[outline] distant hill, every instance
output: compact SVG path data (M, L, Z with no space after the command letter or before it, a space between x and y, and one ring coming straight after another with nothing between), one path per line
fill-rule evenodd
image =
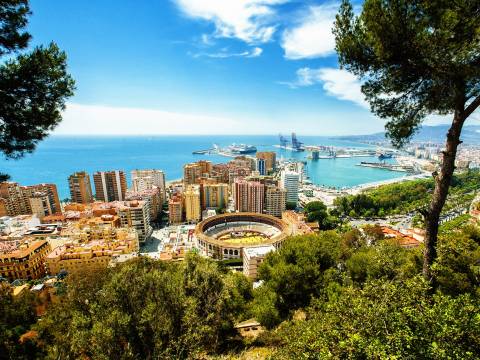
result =
M437 126L422 126L420 130L415 135L411 141L418 142L426 142L428 141L438 143L443 143L447 132L449 128L449 125L439 125ZM480 145L480 125L468 125L463 128L461 137L463 142L466 144L475 144ZM375 134L365 135L343 136L340 139L358 141L385 141L385 132L373 133Z

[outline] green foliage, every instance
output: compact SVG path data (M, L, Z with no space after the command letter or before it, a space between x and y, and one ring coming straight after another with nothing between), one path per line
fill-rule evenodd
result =
M310 222L318 222L320 230L331 230L336 228L340 222L337 216L333 216L333 214L327 210L326 206L323 202L319 201L314 201L307 204L304 209L307 221Z
M28 0L3 0L0 7L0 56L22 49L26 48L31 37L28 33L23 31L27 24L27 16L30 12L28 4Z
M250 295L250 284L243 275L221 272L215 262L190 254L182 264L172 264L142 258L119 266L105 273L70 283L67 297L39 323L40 336L47 344L50 358L79 358L86 357L94 359L173 358L190 358L196 354L218 351L233 332L233 324L237 316L243 312L246 300Z
M351 257L346 261L346 271L349 277L356 283L361 284L369 280L382 279L388 280L401 279L405 279L413 276L421 271L421 251L404 249L397 245L394 240L380 242L377 246L363 247L353 253Z
M319 235L299 236L290 238L279 251L268 254L265 260L259 268L259 279L264 281L263 287L267 288L256 292L259 296L254 304L253 314L261 318L260 314L262 310L273 304L275 309L269 310L267 325L273 325L280 319L284 318L293 310L307 306L313 296L320 296L325 285L324 281L327 276L326 272L335 266L340 252L340 237L334 232L324 232Z
M438 258L432 269L435 275L439 290L445 293L453 295L459 294L467 292L480 294L479 288L480 284L480 246L479 237L480 231L478 227L467 227L466 231L459 231L440 237L438 247Z
M316 303L309 310L309 318L305 321L291 322L283 325L280 330L285 344L271 358L276 359L411 359L476 359L480 354L480 319L478 315L479 299L468 294L452 297L438 293L431 298L429 286L418 276L403 282L379 280L367 282L363 288L353 287L345 287L333 298Z
M23 31L28 22L29 9L27 0L9 0L0 2L0 57L8 54L7 61L0 65L0 117L2 124L0 131L0 151L4 153L7 158L20 158L25 154L34 150L38 142L44 139L62 120L61 113L65 108L65 100L73 95L74 81L67 72L66 55L53 43L45 47L41 46L34 48L30 53L21 53L15 57L11 54L27 47L31 35ZM1 179L7 179L8 175L2 174Z
M36 322L36 315L33 306L33 300L31 294L27 292L16 298L12 296L10 286L0 283L0 358L11 359L25 359L32 358L34 354L40 355L40 353L32 341L20 342L20 337L29 330L30 326Z
M384 185L357 195L352 195L335 199L334 205L339 213L345 216L381 216L407 213L423 207L431 200L431 194L434 187L434 183L433 179L423 179L421 180L416 180ZM445 207L446 211L456 206L463 204L469 204L474 197L474 193L480 189L480 171L470 171L457 174L453 177L450 192L450 198Z
M468 214L463 214L459 216L458 216L451 220L445 222L441 224L439 228L439 232L443 234L447 234L452 232L456 232L460 230L464 225L468 224L471 218L472 217Z
M297 208L297 204L294 202L287 202L286 205L286 209L289 210L295 210Z
M366 0L360 13L357 17L349 1L343 1L335 22L334 31L340 65L365 80L362 91L376 116L389 119L386 125L387 134L395 145L402 146L410 139L426 116L432 113L452 114L457 110L461 110L469 100L478 97L480 92L480 61L478 57L480 17L476 16L480 10L480 4L476 1L444 1ZM461 113L466 118L479 105L475 102L470 110Z

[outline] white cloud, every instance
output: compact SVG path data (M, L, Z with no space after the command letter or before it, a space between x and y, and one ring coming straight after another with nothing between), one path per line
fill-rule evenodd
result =
M89 105L84 105L73 103L69 103L63 115L63 120L55 130L55 134L72 134L105 135L109 134L116 135L143 135L166 134L205 134L245 133L245 122L227 117L219 117L204 115L198 115L167 111L135 108Z
M313 58L329 56L334 53L335 43L334 36L332 32L333 24L338 7L336 4L323 5L310 7L308 13L300 19L297 26L284 32L282 39L281 44L285 52L285 58L294 60L308 58Z
M248 56L249 57L258 57L263 53L263 49L258 47L255 47L250 53Z
M262 43L270 40L275 31L275 27L270 23L276 12L272 6L287 2L289 0L174 0L177 5L186 15L194 18L198 18L213 22L216 28L215 36L231 38L234 37L242 40L248 43Z
M341 100L345 100L353 102L363 107L368 109L369 105L365 100L364 96L361 92L361 83L354 75L345 70L330 68L322 68L314 69L306 67L297 70L297 79L293 82L284 82L282 83L294 88L310 86L318 84L323 84L323 88L329 96L335 97Z
M240 57L244 57L251 58L258 57L262 54L263 50L264 49L257 47L255 47L250 50L244 51L245 52L236 53L228 52L228 50L227 49L223 49L219 52L213 53L201 53L193 54L193 57L198 58L198 57L221 58Z

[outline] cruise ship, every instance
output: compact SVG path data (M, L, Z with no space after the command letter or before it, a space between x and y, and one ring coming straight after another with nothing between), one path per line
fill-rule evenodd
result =
M257 152L257 148L256 147L252 145L240 144L236 144L234 143L227 148L228 151L234 154L248 154Z

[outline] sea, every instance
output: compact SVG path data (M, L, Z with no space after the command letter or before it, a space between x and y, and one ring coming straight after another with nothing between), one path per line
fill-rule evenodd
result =
M361 157L311 160L307 158L308 152L294 152L273 146L279 143L278 136L241 136L237 135L219 136L57 136L51 136L40 143L35 151L17 160L0 159L0 172L7 173L11 176L11 180L24 185L31 185L39 183L56 183L61 200L69 197L68 176L77 171L86 170L91 176L95 171L118 170L125 170L130 186L130 171L134 169L160 169L165 172L167 180L181 179L184 164L204 159L217 163L228 162L231 158L218 155L194 155L194 151L212 148L214 143L223 148L233 143L255 145L259 151L277 151L277 158L306 161L307 174L312 182L317 185L339 188L351 187L367 183L376 182L404 176L404 173L372 168L356 166L361 161L378 161L377 157ZM353 148L369 148L369 145L330 137L305 136L298 139L308 145L318 145Z

